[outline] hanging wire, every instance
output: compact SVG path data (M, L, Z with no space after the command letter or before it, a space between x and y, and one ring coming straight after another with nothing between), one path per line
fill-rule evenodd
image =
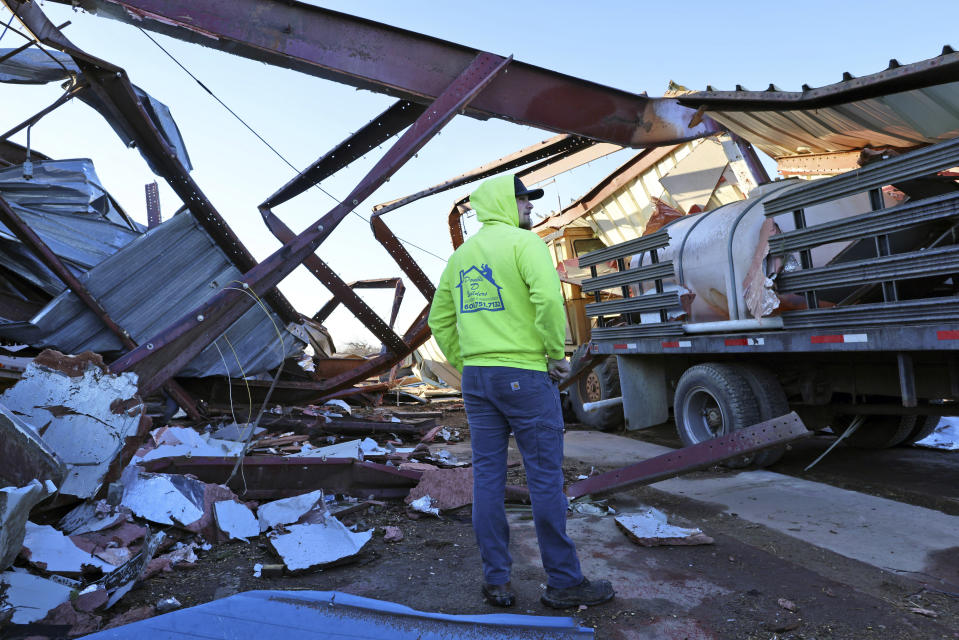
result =
M222 106L247 129L264 144L281 160L298 174L303 173L256 131L240 116L227 105L210 89L155 39L140 27L137 28L149 39L216 101ZM399 241L408 246L416 249L446 263L446 259L412 242L396 236ZM339 204L343 202L318 184L313 186ZM369 224L370 220L355 210L350 209L352 213Z

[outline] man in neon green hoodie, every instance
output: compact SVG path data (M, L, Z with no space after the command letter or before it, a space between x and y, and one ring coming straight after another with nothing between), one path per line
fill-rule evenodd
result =
M482 559L484 574L483 595L492 605L511 606L515 600L510 584L509 530L504 507L508 440L511 430L524 460L542 563L548 577L547 588L541 599L544 604L557 608L600 604L615 595L609 581L591 582L583 577L574 544L565 533L568 502L563 490L563 421L557 382L570 371L564 353L565 317L560 282L544 242L530 230L531 200L543 197L542 189L527 190L517 176L505 175L484 181L469 199L483 227L451 255L432 302L429 323L437 342L451 364L462 371L462 391L470 429L474 472L473 525Z

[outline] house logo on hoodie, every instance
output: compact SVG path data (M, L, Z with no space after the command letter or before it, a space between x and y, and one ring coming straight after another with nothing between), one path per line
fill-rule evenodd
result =
M473 266L466 270L460 270L460 282L456 285L460 290L460 313L472 313L482 311L501 311L505 309L500 291L501 287L494 280L491 267L484 263L480 268Z

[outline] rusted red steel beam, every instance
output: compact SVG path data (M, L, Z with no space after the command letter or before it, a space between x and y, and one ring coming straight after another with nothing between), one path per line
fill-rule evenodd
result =
M354 208L367 198L477 95L508 65L509 59L484 53L477 56L431 106L400 138L370 171L344 201L243 276L240 286L260 295L273 287L307 259ZM141 389L148 391L172 376L243 314L255 303L246 293L231 287L220 291L205 304L186 315L145 344L116 360L112 368L117 371L133 370L138 373Z
M374 211L381 214L406 205L420 199L520 167L535 161L550 158L545 162L550 162L554 158L565 157L594 145L594 141L576 136L565 134L546 140L503 157L494 162L485 164L470 171L418 192L402 198L373 206Z
M317 255L311 252L304 257L303 264L334 296L330 303L342 304L351 311L358 320L378 339L392 351L403 351L406 347L402 340L352 288ZM267 227L281 243L285 245L295 240L296 234L269 209L261 207L260 212ZM313 318L318 322L322 322L319 313Z
M243 461L243 477L238 474L227 484L240 495L250 499L269 499L293 496L309 491L319 489L332 493L381 498L404 498L419 480L422 472L402 471L388 465L345 458L322 458L263 456L246 456ZM224 483L236 462L236 458L216 457L182 457L151 460L143 464L148 471L179 474L188 473L205 482Z
M383 371L402 360L403 358L422 344L430 337L430 330L427 322L430 305L427 303L402 339L409 347L408 351L400 354L394 353L382 354L366 361L357 368L326 380L325 385L333 392L317 401L322 402L339 396L338 391L367 378L374 373Z
M3 0L30 32L46 45L70 55L80 68L92 91L117 120L121 121L133 137L138 148L149 157L155 171L163 177L227 256L244 273L256 266L256 261L192 178L153 123L141 104L124 70L113 64L90 55L77 47L48 20L36 2L25 2L21 0ZM287 300L276 289L272 288L259 294L265 296L285 322L296 321L299 316Z
M431 301L435 293L435 287L429 278L418 265L400 241L386 225L379 214L374 214L371 219L371 226L375 237L387 251L422 294L427 301Z
M292 0L85 0L82 7L95 13L187 41L335 81L426 104L441 93L479 52L473 48ZM672 144L704 136L716 131L716 125L707 118L694 126L689 126L696 111L671 98L652 98L598 84L516 61L508 73L498 78L472 103L466 113L482 118L495 117L562 133L566 132L630 147ZM70 5L75 0L56 0Z
M23 220L9 205L9 203L0 195L0 220L48 268L89 308L120 341L125 348L133 350L137 346L130 336L129 332L118 325L100 303L39 236ZM200 420L202 417L193 399L172 377L164 383L164 388L177 403L181 407L187 412L191 419Z
M402 280L399 278L384 278L383 279L356 281L344 284L351 290L360 289L395 288L402 286ZM316 312L312 318L315 322L323 323L342 301L335 292L333 297ZM391 320L390 327L394 326Z
M645 460L636 464L597 475L570 485L565 492L571 499L587 495L600 496L626 490L639 485L648 484L710 466L727 459L795 441L812 435L795 412L785 415L729 434Z
M404 129L415 121L424 112L425 106L405 100L399 100L359 130L340 143L292 179L263 203L260 208L271 209L291 199L347 166Z

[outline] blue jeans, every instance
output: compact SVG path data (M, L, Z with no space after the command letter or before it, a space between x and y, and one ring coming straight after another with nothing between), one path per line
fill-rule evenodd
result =
M556 589L578 585L583 578L574 544L566 534L567 499L563 490L563 420L558 389L545 372L508 367L465 366L462 378L462 391L469 424L474 476L472 521L482 560L485 581L493 586L509 582L512 560L508 550L509 530L504 506L508 442L511 429L523 458L542 563L548 577L548 585Z

